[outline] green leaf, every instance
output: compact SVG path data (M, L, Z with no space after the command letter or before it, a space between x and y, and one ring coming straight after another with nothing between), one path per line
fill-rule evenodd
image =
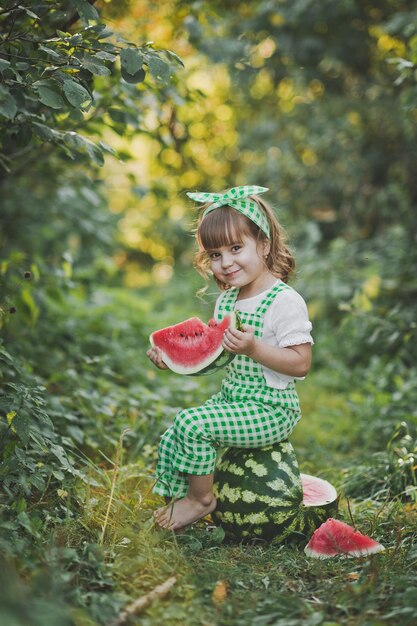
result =
M65 41L69 38L71 37L71 33L62 31L58 29L57 28L56 32L60 39ZM53 38L55 39L51 39L50 41L57 41L57 39ZM59 42L59 39L58 40Z
M192 535L179 535L177 539L180 544L185 546L189 551L195 553L200 551L203 549L203 545L201 541L196 537Z
M125 48L121 50L120 56L122 71L123 72L133 77L137 73L141 70L144 60L143 55L135 48Z
M30 422L29 418L27 414L22 412L18 412L13 421L13 426L17 435L23 444L27 444L29 440L30 434L29 429L30 431Z
M85 55L82 59L79 59L82 66L83 67L93 74L102 76L111 74L110 69L103 63L98 60L94 57L89 55Z
M33 297L29 288L22 288L21 293L21 298L25 305L27 306L32 322L36 322L39 316L40 311Z
M104 163L103 150L90 140L74 132L67 132L64 136L64 142L72 153L73 154L85 154L90 158L98 165L102 166Z
M95 56L100 59L105 60L112 62L113 62L117 59L117 55L109 53L110 52L100 51Z
M45 486L45 481L43 477L38 473L32 473L29 479L29 481L34 487L40 491L44 490Z
M72 109L70 113L70 114L69 118L74 121L79 122L83 122L84 119L82 111L81 111L77 109Z
M9 61L5 59L1 59L0 57L0 72L1 72L6 69L10 67L10 65L11 65Z
M185 67L184 63L180 57L176 54L170 50L166 50L165 52L167 56L178 63L183 67Z
M75 5L78 12L83 23L88 26L89 22L99 22L100 18L97 9L86 0L72 0L73 4Z
M21 512L26 510L27 508L27 504L26 500L22 497L21 497L16 501L15 506L15 508L17 513L21 513Z
M72 46L77 46L77 45L82 43L83 39L81 34L80 33L76 33L69 39L68 43Z
M56 444L52 444L50 447L50 452L60 461L62 468L63 466L66 470L67 469L71 467L68 460L66 453L62 446Z
M121 124L126 124L126 114L124 110L122 109L118 109L112 108L108 110L108 113L111 119L115 122Z
M148 58L148 63L149 69L153 77L157 80L166 83L168 83L171 77L172 73L170 64L159 57L155 55L150 55Z
M0 347L0 354L3 355L4 359L10 361L8 362L13 363L13 359L12 357L5 349L1 344Z
M37 81L34 85L35 90L37 91L38 95L40 101L47 106L55 109L59 109L65 106L65 102L58 88L57 83L51 80L43 80L41 81Z
M39 524L32 524L32 520L29 517L27 513L23 511L17 516L17 518L22 527L35 537L39 537L39 533L36 527Z
M26 7L22 5L19 5L19 8L25 12L28 16L36 20L39 20L40 18L38 15Z
M146 73L144 69L139 69L136 73L132 75L126 72L122 66L121 71L121 73L122 77L126 82L134 84L134 83L138 83L143 82L146 76Z
M55 130L43 124L37 122L33 122L32 125L33 129L40 139L47 142L53 142L57 140L60 136Z
M0 84L0 115L2 115L8 119L13 119L17 112L17 104L15 99L10 93L6 87Z
M224 529L220 526L214 529L210 534L210 536L211 542L215 544L215 545L219 545L224 541L225 537L225 533Z
M111 154L114 156L117 156L117 154L116 150L111 147L110 145L105 142L101 140L98 145L99 145L102 150Z
M114 35L115 34L107 25L103 24L96 24L98 25L88 27L90 30L98 34L98 39L99 41L103 39L108 38ZM111 47L114 48L113 44Z
M67 58L63 55L59 53L54 49L45 45L40 44L39 46L39 50L41 50L47 54L55 59L65 59Z
M64 84L63 89L66 97L69 103L76 108L84 110L88 110L92 103L92 98L89 92L81 85L74 80L68 78L64 80Z

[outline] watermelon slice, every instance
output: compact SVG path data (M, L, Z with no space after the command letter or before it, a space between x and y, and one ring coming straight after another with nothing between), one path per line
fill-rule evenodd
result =
M193 317L175 325L153 332L150 336L151 345L160 349L163 356L163 360L170 369L178 374L193 375L198 375L211 373L226 365L233 359L235 355L224 350L222 346L223 335L228 328L238 328L237 313L225 317L219 324L213 318L207 325L197 317Z
M327 481L317 477L302 473L300 474L303 492L303 504L305 507L324 506L337 500L337 490Z
M303 493L303 498L301 510L305 524L304 533L308 536L324 522L333 515L337 514L338 504L338 495L336 490L332 484L325 480L318 477L301 473L300 476Z
M358 557L379 552L384 550L383 546L371 538L362 534L347 524L330 517L326 522L321 525L314 533L305 549L305 553L311 557L324 559L339 555L343 555L349 557Z

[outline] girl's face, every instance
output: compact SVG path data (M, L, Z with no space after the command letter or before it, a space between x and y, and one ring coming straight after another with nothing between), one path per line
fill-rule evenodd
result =
M221 282L241 289L241 295L245 295L245 297L251 297L260 293L265 289L267 278L272 276L265 264L264 259L268 254L270 249L269 241L259 242L252 237L247 235L243 235L240 241L233 241L226 245L218 248L206 250L210 260L211 268L215 277Z

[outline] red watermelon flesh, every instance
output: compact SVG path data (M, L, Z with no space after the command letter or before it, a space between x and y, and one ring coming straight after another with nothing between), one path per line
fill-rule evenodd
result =
M301 473L300 475L303 492L303 505L307 507L322 506L329 503L332 503L337 500L337 490L327 481L314 476Z
M333 518L329 518L326 522L321 525L314 533L305 549L305 553L311 557L324 559L339 555L351 557L356 556L363 556L379 552L384 550L383 546L371 538L362 534L347 524Z
M227 316L219 323L212 319L207 325L197 317L191 318L177 324L153 332L150 336L151 345L160 349L163 356L163 360L170 369L176 373L190 375L205 371L223 355L222 339L225 332L229 327L235 327L236 323L235 316Z

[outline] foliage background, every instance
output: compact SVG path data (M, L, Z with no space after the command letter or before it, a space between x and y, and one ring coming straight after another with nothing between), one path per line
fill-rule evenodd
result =
M335 582L333 607L318 616L305 605L297 612L286 595L281 601L296 624L344 618L365 624L368 609L384 622L414 619L411 580L398 576L395 588L389 571L414 554L407 510L415 513L416 483L416 229L417 14L413 2L389 0L383 2L233 1L96 2L44 0L21 3L5 1L0 9L0 187L1 387L0 546L4 564L0 616L10 624L106 624L129 599L177 569L186 579L165 619L192 622L198 592L191 592L190 562L197 572L207 560L192 561L199 539L186 540L185 557L172 542L146 533L146 513L156 441L179 407L202 401L219 383L211 379L179 380L173 375L153 371L144 355L150 331L191 315L210 316L216 292L211 284L204 302L194 297L202 282L192 269L194 208L184 199L186 189L212 190L249 182L269 186L279 219L287 226L299 266L294 285L308 301L316 338L313 372L300 389L304 408L304 430L294 436L302 466L332 480L355 504L356 515L375 528L371 513L384 520L381 531L394 548L379 574L380 583L369 586L377 575L363 566L356 591L363 611L356 616L357 597ZM254 581L272 555L234 552L236 559L249 558ZM257 605L265 624L275 609L262 598L269 585L259 582ZM212 622L237 624L225 608L210 607ZM105 514L111 486L117 477L117 504L110 523ZM287 579L302 580L303 573L286 561ZM134 589L122 573L135 566ZM241 623L253 623L254 614L241 614ZM123 431L123 458L115 454ZM140 576L140 566L153 570L153 576ZM393 599L388 607L383 604L388 587ZM157 610L146 619L158 624ZM239 592L230 601L238 611ZM129 529L140 523L138 536Z

